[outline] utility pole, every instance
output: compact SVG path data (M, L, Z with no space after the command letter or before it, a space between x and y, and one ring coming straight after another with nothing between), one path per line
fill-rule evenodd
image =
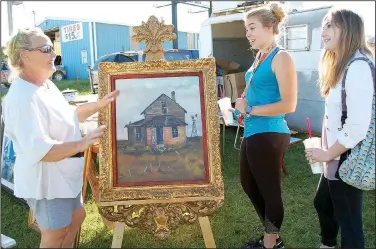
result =
M35 16L35 12L33 9L32 13L33 15L34 27L36 27L36 21Z
M7 1L7 9L8 19L8 23L9 35L11 36L13 33L13 18L12 9L13 5L19 5L23 3L22 1Z
M181 3L184 4L201 8L207 9L209 13L209 17L211 16L212 10L212 1L209 1L209 7L201 4L201 2L197 1L184 1L172 0L170 4L163 5L159 6L158 5L154 5L155 8L159 8L169 6L171 6L172 12L172 24L174 27L174 33L176 34L176 38L177 39L173 40L173 49L178 49L178 25L177 8L177 4Z
M176 0L172 0L171 2L172 18L172 24L174 27L174 33L176 34L176 38L177 39L173 40L173 49L178 49L178 27L177 10L177 6L178 2Z
M208 11L209 19L211 17L212 13L212 1L209 1L209 7Z

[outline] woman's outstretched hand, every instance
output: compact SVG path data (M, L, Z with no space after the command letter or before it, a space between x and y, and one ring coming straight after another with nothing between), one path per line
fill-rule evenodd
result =
M99 109L100 109L106 106L110 103L116 100L116 99L119 95L120 91L118 89L107 94L101 99L98 100L97 103Z
M104 135L106 126L104 125L102 125L97 128L89 133L81 139L80 144L80 151L83 152L89 147L100 140Z

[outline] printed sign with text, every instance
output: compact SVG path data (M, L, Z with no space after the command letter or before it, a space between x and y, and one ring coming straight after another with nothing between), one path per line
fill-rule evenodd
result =
M62 34L61 38L62 42L68 42L72 41L79 40L83 39L83 26L81 21L80 23L70 24L72 25L63 26L61 29Z

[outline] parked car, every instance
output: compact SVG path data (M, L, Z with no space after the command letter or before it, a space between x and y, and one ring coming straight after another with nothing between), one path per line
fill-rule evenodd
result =
M126 52L119 52L106 55L99 58L95 63L93 68L88 67L90 84L91 85L91 89L94 94L97 92L98 84L98 66L100 62L116 62L120 63L131 62L144 62L146 58L146 54L143 53L143 51L128 51ZM195 49L172 49L166 51L164 55L167 61L182 60L199 59L199 50Z
M93 68L89 67L88 66L89 77L91 88L91 92L92 90L93 94L97 93L98 87L98 69L99 63L104 62L115 62L120 63L133 62L137 62L136 60L126 55L122 52L119 52L110 54L101 57L96 61Z
M165 52L165 58L167 61L184 60L192 60L199 59L199 50L197 49L172 49ZM145 59L146 55L142 56L144 57L143 62Z
M9 74L10 76L10 71L8 66L6 62L1 62L1 85L4 85L9 88L10 86L10 82L8 82Z
M53 80L60 81L64 79L66 75L66 70L65 70L63 65L61 65L61 56L57 56L55 60L55 66L56 70L52 77ZM10 70L6 62L1 62L1 84L4 85L9 88L11 83L10 81L9 83Z
M197 49L173 49L165 51L164 55L166 60L168 61L183 60L198 59L199 57L199 50ZM143 53L143 51L128 51L122 53L140 62L144 62L146 58L146 54Z
M56 70L52 76L52 79L56 81L60 81L64 79L66 76L66 70L65 70L63 65L62 64L62 59L60 55L59 55L55 57L55 62L54 62Z

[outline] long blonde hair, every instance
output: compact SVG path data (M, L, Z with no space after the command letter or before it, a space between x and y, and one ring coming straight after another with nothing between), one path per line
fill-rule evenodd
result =
M340 31L340 36L339 38L340 44L337 49L336 53L325 49L322 56L319 66L320 90L322 96L326 97L328 94L330 89L333 88L342 77L348 63L357 51L358 49L363 53L373 57L374 59L374 53L370 48L366 40L363 19L356 13L348 9L336 9L332 8L328 13L324 19L324 22L331 15L331 24L337 26Z

